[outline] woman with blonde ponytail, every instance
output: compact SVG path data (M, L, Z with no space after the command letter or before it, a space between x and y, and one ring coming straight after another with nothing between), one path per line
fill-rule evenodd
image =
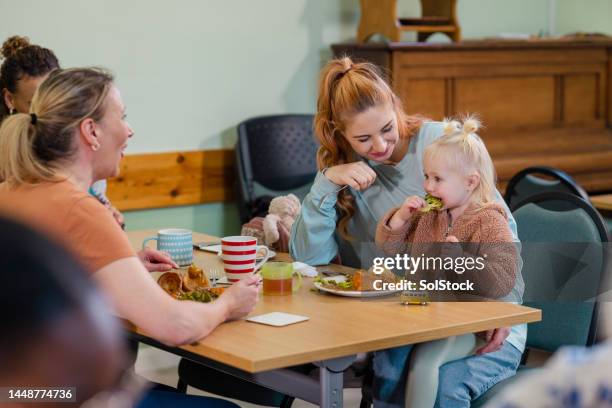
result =
M0 89L2 93L2 103L0 103L0 123L11 115L17 113L28 113L33 96L37 88L52 70L59 68L59 62L52 50L31 44L27 37L11 36L2 44L1 53L3 60L0 69ZM106 180L99 180L91 186L89 192L107 207L119 225L124 226L124 217L111 203L106 195Z
M118 175L120 161L133 132L126 120L125 107L111 75L102 69L80 68L52 71L35 93L29 113L15 113L5 120L0 128L0 174L5 180L0 186L0 212L17 219L45 233L67 247L85 267L111 302L115 313L137 325L151 337L163 343L175 346L193 342L205 337L224 321L241 318L250 312L257 302L259 279L253 276L229 288L219 300L209 304L180 301L167 294L149 275L149 271L160 271L178 267L167 254L149 249L136 254L127 237L106 208L87 192L93 181ZM237 405L215 400L216 406L233 407ZM207 399L197 398L198 406L207 406ZM186 400L182 399L169 406L180 406Z
M368 269L377 255L374 244L377 224L391 208L398 207L410 196L425 197L423 168L424 152L429 145L444 135L444 124L405 114L399 99L385 81L377 67L370 63L356 62L347 57L329 61L321 72L318 88L317 110L314 121L315 134L320 144L317 158L319 170L309 194L303 200L301 212L292 227L289 249L293 259L315 265L327 264L338 257L342 264ZM479 351L483 354L461 361L448 363L440 369L445 378L437 392L441 401L453 398L460 403L445 406L468 406L474 395L473 389L484 391L496 382L487 377L492 374L500 375L498 380L514 374L524 348L526 325L492 330L486 333L487 344ZM406 379L403 375L412 348L405 347L375 353L374 401L383 406L404 406L403 389ZM498 192L494 191L495 201L504 208L514 241L518 241L514 220ZM472 363L483 370L473 368Z

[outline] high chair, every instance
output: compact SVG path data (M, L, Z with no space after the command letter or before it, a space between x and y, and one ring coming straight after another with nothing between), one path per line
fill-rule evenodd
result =
M475 350L485 343L475 335L470 333L465 335L455 336L434 341L417 344L412 353L409 363L409 375L406 387L405 400L405 407L433 407L436 401L439 378L439 368L446 363L452 361L460 359L474 354Z
M517 223L522 247L521 256L524 262L522 272L525 283L524 305L542 309L543 321L529 324L524 357L515 376L498 383L473 402L472 408L483 406L509 384L538 368L525 365L527 352L532 349L551 354L564 345L591 346L597 339L599 308L598 297L610 277L606 249L610 238L603 219L588 202L572 194L555 192L539 194L513 206L513 214ZM433 407L437 396L439 369L444 364L473 354L474 350L483 344L473 333L416 345L410 359L405 407ZM542 242L559 245L556 251L542 252ZM580 259L589 259L588 263L576 263Z

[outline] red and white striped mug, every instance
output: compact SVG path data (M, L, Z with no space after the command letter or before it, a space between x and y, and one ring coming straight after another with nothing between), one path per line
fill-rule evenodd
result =
M267 261L270 256L270 252L266 246L262 245L257 246L257 238L250 236L229 236L221 239L221 245L222 249L221 256L223 260L224 268L227 277L230 282L236 282L250 275L257 270ZM264 251L265 254L259 262L256 261L258 251Z

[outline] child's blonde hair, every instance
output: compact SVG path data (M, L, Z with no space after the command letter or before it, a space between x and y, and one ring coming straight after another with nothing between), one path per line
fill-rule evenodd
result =
M496 186L496 175L493 163L483 141L476 133L482 125L476 116L467 116L461 124L461 121L445 119L444 124L444 135L432 143L425 149L424 156L431 158L438 156L444 148L444 160L456 169L462 171L466 174L477 173L480 179L479 183L472 193L472 199L478 206L484 206L494 201Z

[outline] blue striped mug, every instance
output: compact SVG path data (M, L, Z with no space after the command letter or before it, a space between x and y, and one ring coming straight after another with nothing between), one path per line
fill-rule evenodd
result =
M169 253L173 260L175 262L180 266L185 266L193 263L193 252L192 231L185 229L164 229L159 230L156 237L151 237L144 239L142 247L144 249L149 241L157 240L157 249Z

